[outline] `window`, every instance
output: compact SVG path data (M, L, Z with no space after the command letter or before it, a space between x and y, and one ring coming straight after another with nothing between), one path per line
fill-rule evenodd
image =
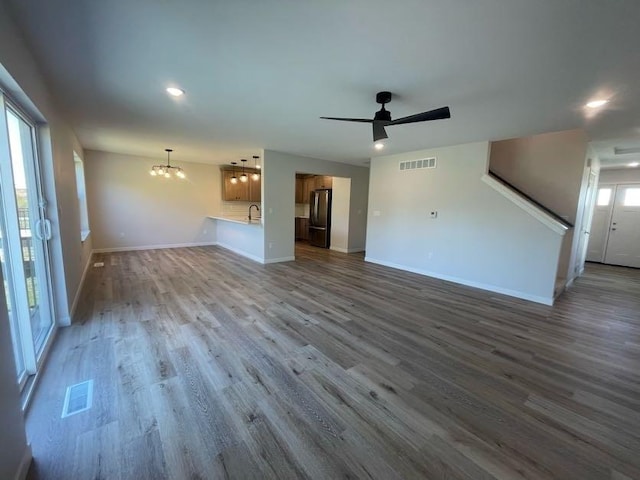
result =
M600 188L598 192L597 202L597 206L608 206L610 203L612 192L612 188Z
M79 204L80 220L80 227L81 241L84 242L88 236L90 232L86 194L86 190L83 160L74 151L74 156L76 179L77 195Z
M640 206L640 188L627 188L625 192L624 200L623 205L627 207L636 207Z

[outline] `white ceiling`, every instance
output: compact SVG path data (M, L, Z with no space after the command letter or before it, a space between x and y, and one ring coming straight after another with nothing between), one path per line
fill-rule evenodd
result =
M583 126L595 142L617 140L640 144L640 50L638 46L639 0L415 0L411 1L365 0L282 1L270 0L198 1L118 0L8 0L55 93L85 148L164 158L164 147L174 147L174 160L222 163L253 155L263 148L358 164L373 156L370 125L325 121L318 116L373 117L376 91L391 90L395 96L388 108L396 118L449 104L453 116L450 120L389 127L389 144L384 154L479 140L501 139ZM611 102L597 112L584 112L583 103L597 97L607 97ZM171 84L185 89L187 95L176 100L163 91Z

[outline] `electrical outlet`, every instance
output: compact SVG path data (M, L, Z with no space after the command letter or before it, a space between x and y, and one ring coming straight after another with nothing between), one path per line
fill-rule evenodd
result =
M269 242L268 247L270 249L272 249L273 245L273 243L271 242Z
M429 215L431 216L429 217L433 219L437 218L438 214L438 212L436 211L431 211Z

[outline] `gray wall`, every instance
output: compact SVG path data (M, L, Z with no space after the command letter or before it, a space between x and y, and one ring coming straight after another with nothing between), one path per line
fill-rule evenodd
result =
M98 251L123 249L216 243L216 228L214 223L206 217L220 210L221 198L221 183L219 166L180 162L176 153L171 165L184 167L187 176L186 180L153 177L148 173L152 165L166 163L166 157L159 153L159 158L149 158L87 150L85 154L85 174L87 186L89 214L94 248Z
M480 180L486 172L489 148L488 142L476 143L373 158L371 164L366 259L373 262L545 303L552 301L554 281L562 237L542 224ZM399 161L414 160L433 156L437 157L437 168L399 171ZM438 211L437 218L430 218L429 211Z
M4 2L0 2L0 82L10 95L35 119L44 124L40 129L40 155L45 175L44 182L45 193L48 201L48 215L53 224L54 236L50 243L50 250L52 254L54 291L57 320L58 324L68 324L70 320L70 311L78 292L83 272L89 260L92 247L90 238L81 243L79 208L76 192L74 156L74 150L83 158L83 150L74 133L59 113L51 96L49 88L19 31L13 22Z
M295 195L295 173L298 172L347 178L351 178L349 229L348 251L363 250L366 234L367 196L369 176L368 168L304 157L269 150L265 150L263 157L263 201L265 262L290 260L294 258L295 241L294 237Z

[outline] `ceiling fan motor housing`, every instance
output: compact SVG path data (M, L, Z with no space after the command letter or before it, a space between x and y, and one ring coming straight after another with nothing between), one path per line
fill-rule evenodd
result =
M383 91L376 94L376 102L383 105L390 102L392 98L392 93L387 91Z

